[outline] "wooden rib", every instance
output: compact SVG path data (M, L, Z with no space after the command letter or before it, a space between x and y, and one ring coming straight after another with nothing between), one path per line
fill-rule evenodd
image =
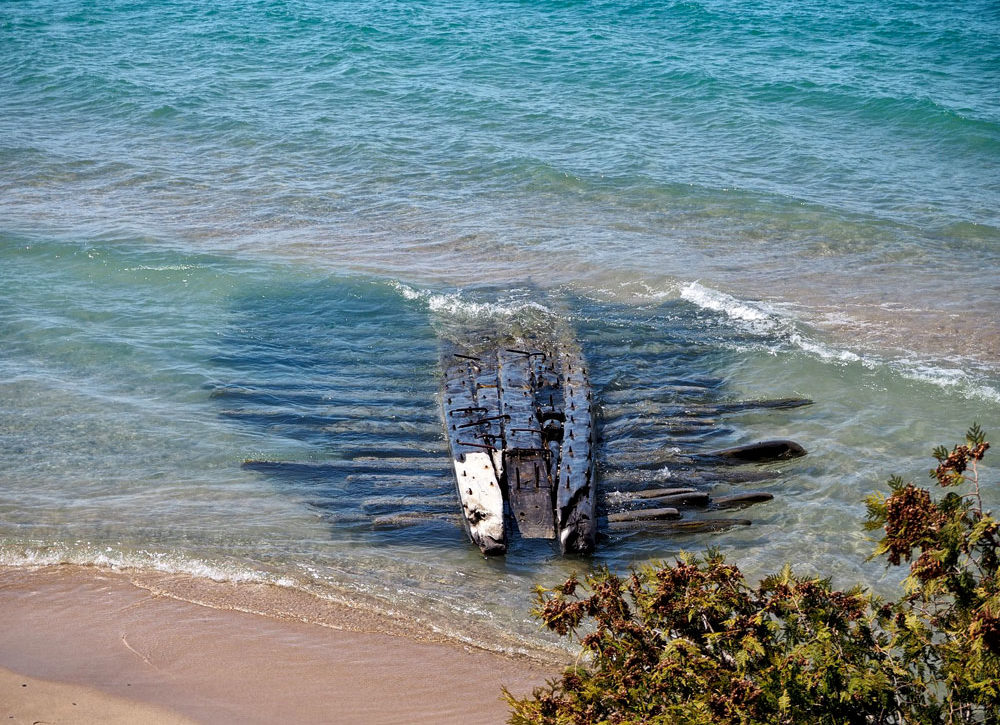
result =
M648 521L668 519L676 519L680 517L680 513L676 508L668 507L660 507L662 508L642 509L634 510L611 514L607 517L609 523L618 523Z
M592 552L596 543L597 524L595 512L596 490L594 479L594 430L592 392L579 349L567 347L560 356L561 374L565 417L560 455L556 500L556 514L558 521L560 546L563 553L587 554Z
M751 521L747 519L727 519L699 519L680 521L626 521L609 523L609 529L614 532L633 531L640 531L652 533L691 533L720 531L739 526L751 526Z
M745 492L721 497L713 498L711 504L713 508L723 509L743 507L773 500L774 495L766 492Z

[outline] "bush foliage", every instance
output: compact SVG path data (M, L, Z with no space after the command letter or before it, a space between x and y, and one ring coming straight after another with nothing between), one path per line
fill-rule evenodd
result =
M933 451L938 464L930 475L945 492L940 498L896 476L888 481L889 493L869 496L867 528L883 532L873 557L885 557L888 566L910 565L904 595L897 601L883 601L858 586L846 592L833 589L829 580L798 577L788 568L753 585L716 550L702 556L682 555L671 565L644 567L623 578L603 568L580 581L575 576L556 589L539 589L535 613L550 630L580 640L581 662L523 700L506 693L513 725L553 723L1000 723L1000 582L998 576L1000 525L983 507L977 466L990 446L978 426L972 426L963 445Z

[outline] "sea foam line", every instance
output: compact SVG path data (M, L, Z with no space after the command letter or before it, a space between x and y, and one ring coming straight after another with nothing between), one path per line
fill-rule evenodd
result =
M423 302L431 312L452 317L479 320L510 318L526 312L532 312L550 316L554 314L551 309L534 300L526 300L503 302L477 302L465 298L461 292L447 293L434 292L427 290L417 290L395 280L391 285L406 300Z
M740 300L728 294L704 286L697 282L693 282L681 289L680 296L698 307L723 314L745 331L758 336L776 338L780 341L829 362L848 363L860 363L868 367L876 367L878 363L848 350L838 350L811 339L798 329L796 320L765 303Z
M916 358L887 359L869 353L861 354L845 349L837 349L815 340L802 331L796 319L765 303L740 300L723 292L706 287L697 282L692 282L681 289L680 297L698 307L722 314L744 331L761 338L762 349L775 354L783 348L801 351L827 362L838 364L859 364L869 369L888 369L904 378L958 391L967 398L974 398L993 403L1000 403L1000 390L961 369L946 366Z
M39 548L28 548L0 546L0 566L29 568L55 566L65 564L81 566L91 566L119 571L126 570L140 570L155 571L168 574L180 574L220 582L245 583L264 583L284 587L296 587L296 582L289 578L273 576L264 572L237 565L222 565L160 552L144 550L128 553L117 551L110 547L96 548L86 545L76 548L56 545Z

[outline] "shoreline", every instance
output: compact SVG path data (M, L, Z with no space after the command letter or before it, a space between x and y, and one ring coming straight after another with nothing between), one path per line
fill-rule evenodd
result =
M515 658L407 633L405 625L382 615L367 613L333 603L324 603L331 623L321 624L193 602L157 590L143 579L160 577L69 565L36 568L0 567L0 614L6 625L0 633L0 690L9 722L125 722L178 723L231 721L244 723L297 722L390 723L506 722L508 710L500 689L504 686L520 696L559 673L558 665ZM264 588L264 594L283 595L269 585L224 584L219 589Z

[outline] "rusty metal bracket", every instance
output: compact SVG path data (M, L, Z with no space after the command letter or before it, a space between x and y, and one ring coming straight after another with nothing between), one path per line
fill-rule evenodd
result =
M457 426L459 429L463 428L472 427L496 420L510 420L510 416L506 414L501 414L499 415L491 416Z
M455 441L460 445L468 446L473 447L485 449L493 451L500 451L501 449L493 445L470 442L466 441L459 440Z
M528 357L536 356L540 356L544 361L546 358L546 353L539 351L530 351L508 348L504 348L508 352L524 355Z

